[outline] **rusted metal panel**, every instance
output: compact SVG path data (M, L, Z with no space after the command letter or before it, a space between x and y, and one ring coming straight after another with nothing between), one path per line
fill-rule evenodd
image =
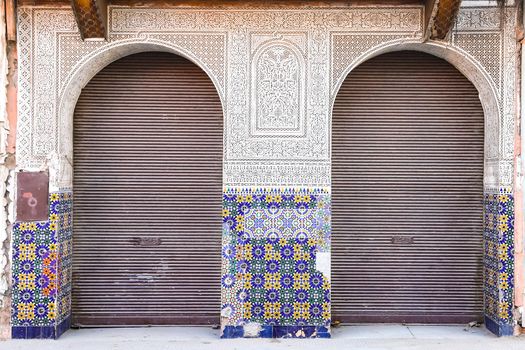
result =
M461 323L481 319L483 307L483 242L483 157L484 137L483 112L476 89L465 77L447 62L426 54L414 52L400 52L383 55L364 63L349 74L341 88L334 105L332 132L332 211L333 238L332 253L332 275L333 319L345 322L394 322Z
M47 172L40 171L42 172L19 172L17 175L17 191L16 220L25 222L32 221L47 221L49 213L49 177Z
M145 53L126 57L106 67L84 89L76 106L74 125L74 183L75 193L73 307L74 323L81 326L124 325L215 324L219 321L222 218L222 110L221 103L213 84L204 72L188 60L168 53Z

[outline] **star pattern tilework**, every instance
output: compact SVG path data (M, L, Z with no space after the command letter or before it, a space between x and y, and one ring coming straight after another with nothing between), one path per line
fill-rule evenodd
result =
M73 215L72 211L73 201L71 192L59 193L60 198L59 207L55 209L58 213L59 217L58 228L59 249L58 272L58 293L57 298L58 306L57 323L60 323L68 319L71 314L72 265L73 247L73 234L72 225Z
M50 193L49 221L39 222L15 222L13 229L13 255L12 260L13 266L12 281L13 285L12 302L12 315L11 320L14 338L36 338L49 336L54 337L59 335L55 328L61 323L67 321L70 315L71 265L72 243L72 192ZM41 330L46 327L51 327L53 332L44 334Z
M514 202L511 189L503 188L497 193L485 193L485 230L484 234L485 264L485 312L487 327L499 335L504 335L504 329L512 329L513 319L512 311L513 307L514 275Z
M223 236L222 309L223 325L240 326L255 323L265 326L319 326L328 327L330 323L330 279L317 269L317 255L321 252L329 252L330 244L330 201L329 192L322 190L266 190L262 189L256 190L226 190L223 199L223 214L224 232Z

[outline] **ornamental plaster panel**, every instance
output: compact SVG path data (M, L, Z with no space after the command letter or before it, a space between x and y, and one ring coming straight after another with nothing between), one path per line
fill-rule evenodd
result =
M513 172L513 160L511 159L509 160L500 160L499 163L499 185L502 186L512 186L513 182L514 173Z
M502 62L502 33L498 31L499 32L486 32L478 33L458 32L453 35L453 41L454 45L460 47L466 51L482 64L484 68L494 81L494 83L498 90L501 90Z
M132 40L156 41L167 46L173 45L180 51L185 53L206 68L212 78L216 80L218 91L222 94L224 90L225 76L225 55L226 33L189 32L173 34L157 33L145 33L115 34L110 36L110 43L103 41L82 41L78 39L78 32L72 33L58 33L58 38L60 70L59 74L60 92L62 92L68 79L75 70L79 68L83 62L89 59L94 52L111 50L114 46L112 43L119 43Z
M407 38L407 34L358 34L337 32L333 32L331 35L331 85L332 96L337 93L337 88L346 77L348 73L347 68L354 65L357 60L368 52L378 47L397 42Z
M193 10L174 9L143 9L110 7L110 31L114 33L125 32L137 32L157 31L172 32L174 28L178 30L209 30L214 29L221 30L226 29L233 30L252 29L273 31L278 30L295 30L309 28L331 30L343 30L359 32L389 31L402 32L422 32L422 7L400 7L396 8L380 7L358 7L351 9L312 9L308 10L298 9L275 10L265 9Z
M18 50L19 54L18 75L18 102L17 143L17 153L18 163L24 167L31 163L32 145L32 135L31 120L33 99L31 98L32 78L31 74L32 70L31 64L33 35L32 28L33 24L31 12L26 9L21 9L18 18Z
M306 80L306 63L303 50L292 42L283 38L274 38L262 43L251 58L251 109L251 136L275 136L279 135L304 136L304 123L305 89L303 85ZM302 35L306 38L306 32Z
M223 182L229 186L231 184L243 184L243 186L313 186L326 187L330 186L331 167L329 161L321 162L298 162L290 161L285 163L277 161L266 161L262 162L252 161L228 161L224 166L224 178Z
M500 29L501 21L501 10L499 7L487 8L466 8L464 7L460 9L457 17L455 26L457 31L483 31L481 30L497 31Z
M498 127L500 131L496 136L487 134L486 144L491 148L497 147L497 158L503 161L513 159L514 139L514 116L516 112L516 74L517 62L515 29L517 12L514 7L494 8L462 8L458 16L458 20L451 39L453 45L463 50L477 60L482 67L491 77L497 89L496 93L499 103L499 110ZM500 173L502 185L512 185L512 176L504 176ZM486 119L486 130L492 127L493 120ZM509 169L506 165L502 168ZM488 155L493 158L492 154Z
M514 155L514 134L515 120L514 116L517 112L516 107L516 100L517 70L518 46L516 38L517 11L513 8L506 8L504 12L505 18L503 26L503 78L502 101L503 113L501 121L500 150L500 159L505 160L512 160ZM503 184L506 185L512 184L512 180Z

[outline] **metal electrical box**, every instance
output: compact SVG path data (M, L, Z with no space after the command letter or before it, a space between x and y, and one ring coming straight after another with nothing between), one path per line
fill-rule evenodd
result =
M47 221L49 213L49 176L47 172L42 171L40 172L19 172L17 175L17 190L16 213L16 221Z

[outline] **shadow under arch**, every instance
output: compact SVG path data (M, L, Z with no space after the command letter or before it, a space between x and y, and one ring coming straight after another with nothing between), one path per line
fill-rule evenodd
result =
M151 40L140 40L132 39L109 44L102 47L92 52L74 67L73 71L69 74L59 99L58 112L58 145L59 153L61 157L65 156L71 166L73 158L73 120L75 108L83 88L94 76L111 63L130 55L146 52L166 52L186 58L206 73L214 85L220 99L224 119L225 113L225 109L224 92L219 80L204 63L189 51L175 45L161 41ZM64 184L61 178L60 182Z
M362 54L359 58L355 60L346 68L338 79L331 93L330 124L332 124L332 115L334 104L340 89L344 81L350 72L364 62L375 57L386 53L398 51L418 51L430 54L443 59L452 65L460 72L474 85L478 92L484 114L484 127L485 131L484 140L485 158L484 177L485 186L487 186L487 178L490 178L491 182L497 182L498 179L493 177L497 173L497 169L488 169L487 160L497 160L499 156L500 130L500 105L496 86L494 82L478 61L473 58L467 53L460 49L449 45L438 42L431 42L423 43L419 41L404 41L395 41L377 46ZM331 135L332 125L330 125L330 139Z

